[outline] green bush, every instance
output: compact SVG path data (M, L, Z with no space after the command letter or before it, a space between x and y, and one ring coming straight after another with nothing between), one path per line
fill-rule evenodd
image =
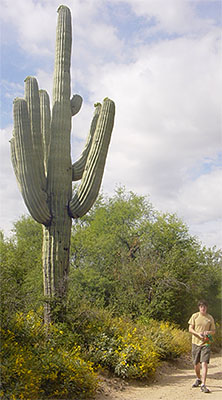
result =
M214 336L213 334L213 342L211 348L212 346L212 351L217 352L221 351L222 343L222 324L218 322L216 322L216 331Z
M2 357L3 361L2 370L2 390L1 394L2 398L13 400L24 399L38 400L43 399L77 399L92 398L97 388L98 380L90 362L82 359L80 346L75 343L75 337L68 341L66 339L66 332L62 331L61 326L54 326L44 327L42 320L37 314L31 311L27 315L21 313L17 315L12 328L6 330L2 329Z
M17 313L16 318L11 321L10 328L2 329L2 357L3 361L2 372L2 390L0 394L3 398L12 400L73 399L80 399L93 398L98 385L97 370L104 367L120 377L134 379L146 379L154 373L160 360L173 359L190 350L190 335L167 322L158 322L153 320L133 322L125 318L114 318L111 313L101 309L91 309L84 305L74 313L66 323L55 324L47 327L43 325L42 315L43 309L38 313L31 311L27 313Z
M93 362L95 367L101 367L109 369L117 375L123 378L142 379L146 378L154 373L158 364L160 359L173 359L190 350L190 337L188 333L180 330L180 329L167 323L152 321L146 323L140 322L135 323L125 318L113 318L110 312L96 309L86 310L82 309L73 324L75 331L78 332L79 339L89 360Z
M187 332L180 329L175 325L168 322L158 322L154 320L149 320L151 321L146 322L147 329L147 333L149 337L156 346L157 347L157 351L161 360L167 360L174 359L185 353L189 352L191 348L191 335Z

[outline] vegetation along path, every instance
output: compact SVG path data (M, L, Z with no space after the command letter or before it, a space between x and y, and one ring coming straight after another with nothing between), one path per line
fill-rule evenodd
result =
M212 356L208 374L207 385L212 392L209 394L205 394L200 391L200 388L193 388L191 387L194 380L194 375L191 360L189 359L182 359L169 363L163 364L157 373L153 381L149 384L140 384L136 383L122 384L120 380L105 378L103 387L101 392L96 399L97 400L146 400L150 399L155 400L165 399L163 400L197 400L202 399L206 396L213 400L220 400L222 397L222 361L221 354L213 354Z

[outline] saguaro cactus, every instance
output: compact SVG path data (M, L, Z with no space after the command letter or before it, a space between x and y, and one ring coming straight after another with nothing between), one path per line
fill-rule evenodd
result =
M71 16L69 8L63 5L58 8L58 22L57 26L52 111L50 111L50 103L47 91L39 90L37 80L32 77L27 77L25 81L25 98L15 98L14 103L14 129L11 141L11 153L13 166L18 183L27 208L34 219L43 225L43 270L44 294L50 298L63 298L67 291L67 280L69 268L69 255L72 218L82 217L92 206L98 194L101 182L114 121L115 107L114 102L107 98L101 103L96 105L86 145L79 160L72 165L71 160L70 138L71 130L71 118L81 109L82 99L80 95L74 95L70 100L70 66L72 35ZM72 198L72 181L82 179L77 191ZM50 319L50 309L46 305L46 320Z

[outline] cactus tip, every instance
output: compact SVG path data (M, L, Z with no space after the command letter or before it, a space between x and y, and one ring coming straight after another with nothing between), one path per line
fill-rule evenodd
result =
M16 97L15 99L14 97L13 104L14 104L19 101L24 100L24 99L20 97Z
M98 102L94 104L94 106L95 108L102 105L100 104L102 103Z
M25 83L30 80L38 81L37 80L35 77L31 76L27 76L24 80Z
M68 7L64 5L60 5L57 10L57 13L59 13L59 12L62 8L67 9L68 9Z

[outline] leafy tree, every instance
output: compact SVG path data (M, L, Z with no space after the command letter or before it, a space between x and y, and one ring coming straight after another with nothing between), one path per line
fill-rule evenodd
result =
M143 315L157 319L169 320L185 326L191 312L196 309L196 303L199 297L213 298L212 311L219 317L219 297L221 279L220 275L221 253L211 249L202 248L197 239L189 234L188 227L175 215L158 213L145 197L126 192L123 188L119 188L114 197L108 199L101 196L99 201L90 214L74 226L72 241L72 261L70 281L70 295L103 307L108 307L118 314L130 314L133 318Z
M16 312L23 310L36 309L41 302L42 292L42 279L41 256L41 227L29 217L23 217L15 223L12 237L6 240L2 234L1 237L0 243L1 265L0 279L1 291L1 317L2 323L7 325L8 322Z

